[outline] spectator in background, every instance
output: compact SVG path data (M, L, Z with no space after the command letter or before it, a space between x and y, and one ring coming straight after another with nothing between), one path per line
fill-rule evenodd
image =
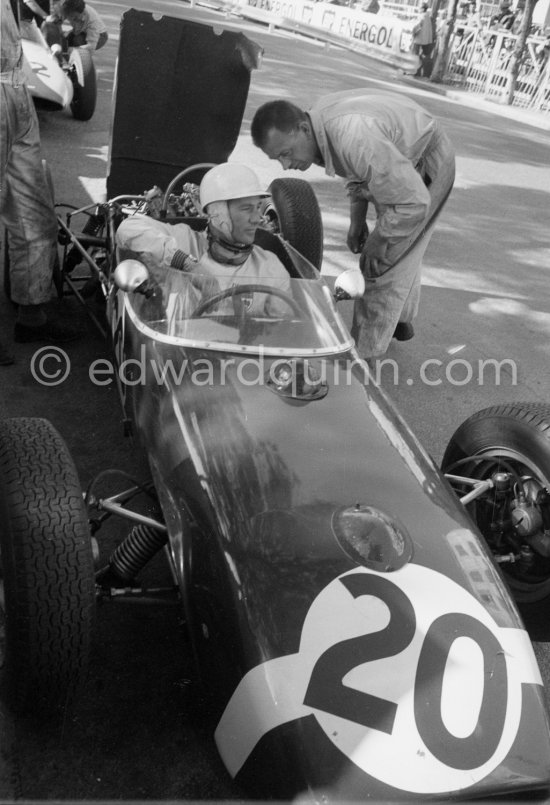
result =
M545 41L536 46L535 51L538 66L541 70L545 67L549 57L550 53L550 34Z
M420 7L420 15L412 30L413 38L413 52L420 56L420 66L418 70L415 74L416 77L429 77L432 70L432 63L431 56L434 44L433 27L429 5L427 2L423 2Z
M501 0L498 12L490 18L489 25L490 28L494 28L510 30L512 29L516 16L512 8L512 0Z
M363 11L367 13L374 13L374 14L378 13L380 9L380 5L378 0L367 0L363 5Z
M482 26L479 10L477 9L475 1L466 0L460 7L460 12L456 19L455 26L455 36L463 37L465 28L481 28Z
M518 0L515 10L515 19L512 26L511 31L512 33L517 35L521 29L524 17L525 11L525 5L524 0Z
M466 23L468 27L473 28L482 28L483 25L479 8L475 1L469 3L466 12Z
M535 47L536 66L538 71L537 84L537 90L541 84L545 79L545 72L550 56L550 34L545 41Z

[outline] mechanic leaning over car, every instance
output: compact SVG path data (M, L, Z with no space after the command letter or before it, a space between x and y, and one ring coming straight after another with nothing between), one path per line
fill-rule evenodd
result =
M52 0L52 13L48 15L41 27L42 32L49 46L56 44L61 45L64 51L68 47L80 47L86 45L92 50L98 50L104 46L108 39L108 33L104 22L96 10L83 0ZM64 41L62 26L64 20L70 23L72 29Z
M169 224L151 217L137 214L129 217L121 223L116 233L116 245L139 255L150 270L160 267L191 271L198 276L215 278L217 286L223 289L235 284L269 283L283 290L289 289L289 274L275 254L254 244L255 233L262 222L262 211L269 193L263 189L254 171L246 166L234 163L223 163L209 170L202 179L199 190L200 205L208 218L207 230L198 232L185 223ZM255 292L248 311L252 314L281 315L289 309L284 302L272 295Z
M41 159L39 127L34 105L23 75L21 38L10 0L1 0L0 95L0 222L8 232L11 297L18 307L14 336L16 342L48 341L59 342L72 340L79 335L74 329L56 320L49 320L44 306L51 298L52 275L57 249L57 221L52 198ZM13 357L5 348L0 351L0 365L6 365L13 362Z
M253 141L268 157L279 161L284 169L306 170L313 164L323 166L327 175L345 177L350 201L350 223L346 242L352 253L360 253L360 267L367 283L364 297L355 303L352 333L362 357L375 358L385 353L392 338L407 340L414 335L413 322L419 306L422 258L432 233L435 219L446 201L454 183L455 159L452 144L436 120L413 100L395 94L363 89L331 94L320 98L308 112L285 100L268 101L255 112L251 128ZM373 202L376 213L376 223L370 234L366 219L369 201Z

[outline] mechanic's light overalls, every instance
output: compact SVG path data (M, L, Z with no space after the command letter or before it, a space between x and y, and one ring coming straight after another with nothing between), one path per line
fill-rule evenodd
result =
M8 232L10 267L11 293L14 302L21 305L37 305L50 300L53 264L56 255L57 223L50 191L41 162L39 126L31 95L25 84L22 69L22 50L19 32L8 0L1 0L0 112L0 221Z
M425 220L421 222L409 236L390 248L387 257L392 266L379 277L366 277L366 292L363 298L355 302L353 322L351 333L355 340L360 354L365 357L379 357L386 352L398 322L412 322L417 314L420 300L422 260L434 230L436 220L452 188L455 175L454 150L449 139L436 121L434 133L422 155L421 163L417 167L424 179L430 195L430 207Z

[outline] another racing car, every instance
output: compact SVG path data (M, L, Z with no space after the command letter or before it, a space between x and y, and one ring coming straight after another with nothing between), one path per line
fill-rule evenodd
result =
M44 420L18 418L0 422L0 533L5 610L5 672L12 707L48 713L63 708L84 678L96 599L147 594L138 578L151 559L164 550L175 583L166 592L180 601L198 674L219 713L214 738L228 773L247 791L258 797L323 801L477 799L547 789L550 781L550 735L539 670L515 603L486 542L466 510L471 500L493 495L507 530L521 541L527 529L519 511L531 518L546 484L535 455L513 454L500 461L499 446L456 440L467 452L447 454L453 483L469 486L461 502L370 374L337 311L338 299L354 298L363 291L360 272L345 272L331 290L314 265L291 242L306 227L287 232L308 197L308 230L320 233L320 215L300 180L280 180L258 242L276 253L289 274L285 288L256 280L206 293L199 276L166 269L151 274L140 261L116 253L114 234L123 217L141 212L202 229L207 222L192 202L205 163L181 160L169 180L170 148L152 165L147 146L115 111L109 180L110 201L60 217L64 278L77 292L74 251L90 268L105 296L107 317L118 367L133 367L131 375L118 371L125 418L132 423L149 461L150 477L129 482L124 490L101 496L94 478L83 495L73 462L61 436ZM232 68L217 73L246 86L256 49L242 34L222 33L181 20L159 20L141 11L125 14L117 92L124 84L125 45L141 55L140 36L194 57L192 43L203 49L210 37ZM113 514L129 521L128 533L105 562L94 563L95 534ZM139 159L167 190L160 193L120 192L119 184L135 182ZM276 312L259 314L247 301L257 295L278 297ZM234 130L225 145L208 144L215 162L227 159ZM475 519L490 531L487 514ZM75 230L80 214L87 224Z
M97 84L95 68L91 50L86 46L69 48L63 52L60 46L51 50L34 20L22 20L20 25L24 58L23 65L28 87L33 97L40 102L44 102L58 109L70 109L75 119L85 121L91 119L95 110L97 97Z

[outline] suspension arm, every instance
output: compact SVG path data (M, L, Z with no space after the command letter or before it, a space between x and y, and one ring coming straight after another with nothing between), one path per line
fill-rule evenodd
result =
M494 482L490 479L482 481L475 479L449 474L445 474L445 478L451 482L468 484L472 486L472 490L460 498L460 502L464 505L481 496L494 487Z
M166 526L162 523L144 515L132 511L114 502L114 498L98 499L97 506L98 508L137 523L149 526L164 533L168 532Z

